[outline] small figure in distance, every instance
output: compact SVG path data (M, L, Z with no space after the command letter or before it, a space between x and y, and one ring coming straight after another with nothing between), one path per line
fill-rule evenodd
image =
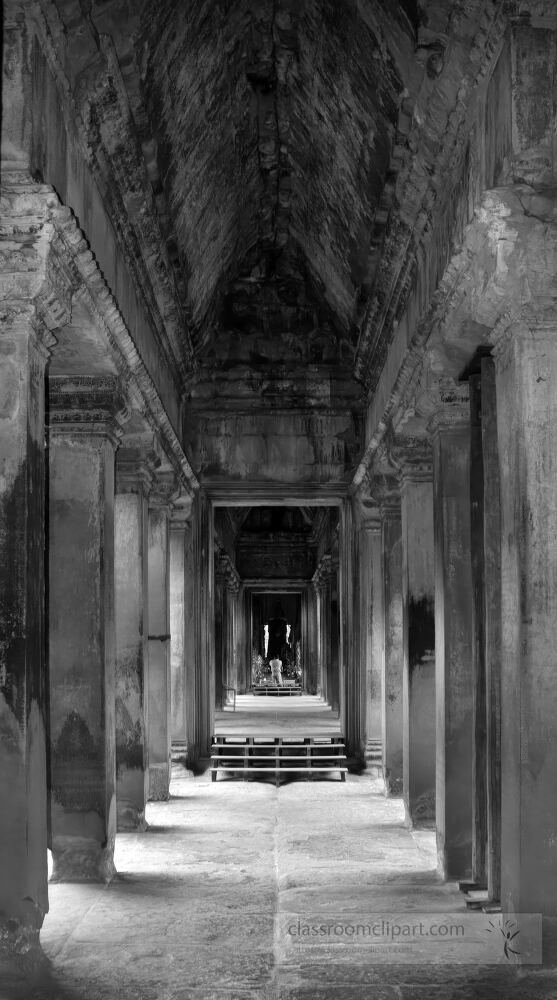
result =
M277 657L275 657L269 661L269 663L271 670L271 678L272 682L278 686L282 686L282 661Z

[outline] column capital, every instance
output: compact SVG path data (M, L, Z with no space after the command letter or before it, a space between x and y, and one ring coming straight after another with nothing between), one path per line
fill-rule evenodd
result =
M379 473L369 480L368 497L360 501L359 512L363 517L364 521L369 521L371 530L377 530L377 525L383 518L400 516L401 497L400 488L400 477L398 473Z
M76 270L57 234L52 218L53 210L61 204L53 189L46 185L36 184L23 171L7 171L2 184L2 230L0 234L0 319L5 330L9 330L12 335L29 331L31 324L39 345L48 352L56 342L51 332L70 322L72 297L79 283Z
M433 457L430 439L425 438L400 436L393 439L390 451L393 461L400 472L401 482L403 486L408 483L432 482Z
M359 530L368 533L378 533L381 529L381 508L376 497L370 495L366 496L360 492L354 499L354 506ZM369 480L366 475L367 484L369 484Z
M97 438L108 438L116 446L123 433L123 426L131 416L117 376L50 376L48 385L49 399L49 425L51 435Z
M167 509L170 516L170 513L183 497L183 491L178 477L173 469L164 469L166 470L157 471L152 482L149 498L149 508Z
M117 494L142 492L147 497L151 489L156 470L161 461L157 452L155 439L153 433L140 433L138 434L128 434L123 437L116 457L116 475L115 486Z
M328 584L332 571L332 558L330 554L327 554L322 557L311 579L312 584L316 593L324 590Z
M557 341L557 314L553 316L545 314L538 316L530 309L525 308L518 312L508 311L501 315L489 334L489 341L492 346L494 359L497 371L504 371L512 361L515 348L517 344L534 344L545 341Z
M216 571L215 576L226 588L230 592L235 594L239 592L240 586L240 576L228 554L224 552L220 552L216 554Z
M467 383L457 383L453 378L442 378L429 388L427 395L427 402L428 418L427 429L430 435L434 437L441 432L457 431L469 425L470 416L469 411L469 388Z

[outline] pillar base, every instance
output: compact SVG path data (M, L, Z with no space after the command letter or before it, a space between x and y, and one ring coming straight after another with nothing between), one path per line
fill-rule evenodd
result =
M103 847L97 842L86 838L74 837L59 837L53 845L52 851L53 861L53 872L49 882L90 882L109 883L116 874L113 856L114 852L114 840Z
M385 794L390 797L401 797L403 794L403 782L402 777L391 777L385 776L384 780L385 784Z
M33 921L28 924L23 924L19 919L2 916L0 920L0 971L5 962L17 960L18 964L24 963L24 967L34 968L46 964L46 958L39 942L40 927ZM39 920L42 925L43 915L41 911Z
M149 765L149 801L168 801L169 797L170 775L170 769L168 764L164 763L159 765Z
M118 806L117 819L117 832L144 832L149 828L145 818L145 814L143 810L139 810L132 804L124 803Z
M148 798L148 775L145 770L139 768L121 769L117 777L117 831L144 831L147 827L145 816L145 805Z

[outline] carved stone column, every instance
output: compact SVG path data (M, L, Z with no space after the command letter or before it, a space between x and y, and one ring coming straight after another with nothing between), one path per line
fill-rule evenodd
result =
M215 686L216 708L221 709L226 702L227 696L226 688L237 687L237 635L238 621L237 598L239 590L239 576L229 556L223 552L215 557Z
M224 672L223 676L225 685L237 689L238 625L238 596L240 588L240 577L229 559L227 570L225 585L226 590L225 594L226 626L225 632L226 636L226 642L224 660Z
M472 587L470 545L470 438L468 386L460 386L439 391L438 407L429 424L433 442L435 553L435 632L437 729L436 734L437 773L436 778L436 819L439 868L446 879L465 879L471 876L472 848L472 708L473 700L472 665Z
M171 761L171 736L170 703L171 691L170 664L170 519L172 502L176 499L178 492L174 473L157 475L149 497L148 544L148 621L149 625L148 642L148 728L149 796L150 800L165 801L169 796Z
M329 688L330 692L329 703L333 711L340 713L340 685L341 681L339 657L340 653L340 643L339 582L339 563L338 548L334 545L331 554L331 570L329 590L330 594L330 659Z
M192 507L192 558L194 610L192 627L194 631L195 656L193 665L194 679L192 686L194 694L188 718L188 728L191 738L193 761L209 757L214 725L215 644L214 635L214 544L213 515L210 500L201 492L196 495Z
M435 821L435 687L434 550L432 463L431 449L427 441L399 439L394 450L401 470L403 646L403 793L407 820L413 825L427 824Z
M402 568L402 538L400 501L394 493L389 500L384 500L381 505L384 595L384 671L383 730L383 760L385 789L388 794L401 795L403 788L403 637Z
M365 746L365 735L362 729L362 718L361 709L365 688L365 681L360 653L359 632L359 552L353 507L351 501L344 501L340 511L339 540L340 632L340 717L348 753L354 760L356 767L363 766Z
M109 377L49 378L49 650L51 766L51 827L54 881L109 881L114 873L113 851L116 831L115 654L114 611L114 455L124 408L115 380Z
M384 590L382 556L382 539L380 511L375 501L362 499L359 506L360 518L359 538L361 583L360 588L361 609L360 618L362 653L365 673L365 689L362 697L367 761L377 763L378 755L382 755L383 737L384 641Z
M501 727L502 813L501 902L503 911L543 913L544 917L557 917L557 799L555 788L557 769L557 560L556 550L557 526L557 317L549 309L544 319L531 316L495 332L497 417L501 486L502 598Z
M331 570L331 559L329 555L324 555L321 560L312 578L312 583L316 597L316 616L318 692L325 701L329 701L330 637L329 581Z
M155 456L151 434L128 436L117 454L116 471L115 520L115 613L116 635L116 733L117 813L119 830L145 829L145 808L149 795L149 775L146 733L147 727L148 609L148 498L152 483Z
M69 289L57 265L53 270L49 253L48 190L2 171L2 230L0 237L0 729L0 954L18 952L24 955L38 948L38 935L47 908L47 830L45 640L45 366L55 339L50 332L69 320Z
M191 586L186 569L186 550L191 532L189 520L191 512L191 501L185 505L173 508L170 525L170 621L171 645L170 660L171 682L171 741L187 742L187 716L186 707L188 695L187 686L187 661L189 653L187 642L187 635L191 630L192 601L188 597L188 591Z

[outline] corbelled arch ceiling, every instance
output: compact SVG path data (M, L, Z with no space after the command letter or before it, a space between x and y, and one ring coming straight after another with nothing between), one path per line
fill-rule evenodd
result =
M224 3L213 0L190 4L169 1L144 6L138 43L142 57L143 96L157 137L158 163L173 221L180 258L187 273L188 301L197 345L203 342L214 325L243 332L304 335L323 325L340 335L350 335L358 300L370 290L375 264L374 227L387 175L404 81L380 24L380 14L394 35L395 26L384 9L368 4L368 16L362 16L356 4L324 0L267 0Z
M450 198L466 164L469 100L504 31L504 5L482 0L160 0L36 0L42 27L77 118L83 123L87 153L130 260L141 259L136 268L154 323L166 335L182 381L201 367L225 370L240 359L249 366L276 364L277 359L335 366L353 380L354 392L373 392L397 321L404 309L419 260L429 272L432 291L446 263L451 229ZM436 230L443 231L446 248L432 252Z

